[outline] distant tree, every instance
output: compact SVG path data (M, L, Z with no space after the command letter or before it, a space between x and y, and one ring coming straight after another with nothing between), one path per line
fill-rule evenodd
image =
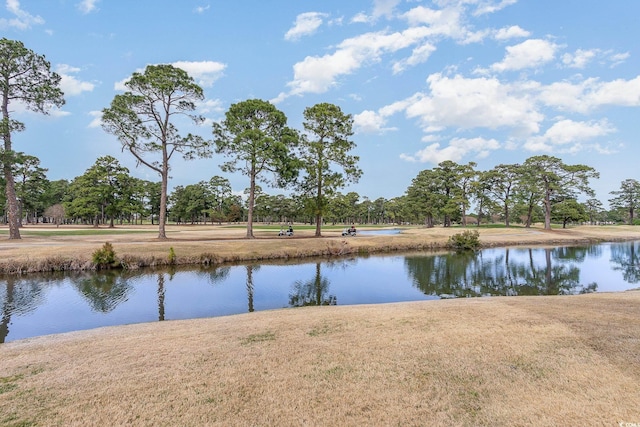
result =
M61 180L48 181L43 195L44 205L47 207L64 202L69 196L68 192L69 190L69 181L65 179L59 179Z
M65 215L65 210L63 204L55 204L45 209L44 213L44 217L48 218L53 220L57 227L64 221Z
M485 178L488 184L488 192L492 200L501 204L506 227L510 226L510 208L513 202L512 198L516 188L521 172L519 165L500 164L486 172Z
M407 206L414 215L419 215L423 218L425 226L429 228L434 227L435 219L439 214L442 208L446 202L441 191L441 182L438 173L433 170L428 169L420 172L412 181L407 190L406 197Z
M64 104L63 93L59 88L61 77L50 69L50 64L43 55L38 55L25 47L22 42L1 38L0 43L0 92L2 96L0 130L4 144L0 153L0 160L3 170L9 227L9 239L20 239L20 219L13 172L13 167L17 159L13 150L11 137L13 133L25 130L25 124L10 118L9 104L15 101L20 103L30 110L45 114L54 106L59 107Z
M224 214L223 209L225 202L232 194L232 188L228 179L216 175L209 180L208 185L212 200L212 223L214 219L221 223L225 215Z
M589 198L583 205L586 213L589 219L589 223L592 225L595 224L597 217L601 216L603 211L603 207L602 203L597 199L593 198Z
M184 222L188 221L192 224L201 219L203 215L210 207L208 203L211 199L206 182L201 182L197 184L192 184L185 186L177 186L171 194L169 198L170 204L170 215L171 219L180 222Z
M621 182L620 190L612 191L609 193L616 196L608 201L613 208L620 209L624 209L628 214L629 224L633 225L634 221L635 213L640 207L640 182L634 179L627 179Z
M123 213L129 201L132 190L128 169L120 165L117 159L111 156L104 156L97 159L95 163L82 175L74 179L70 187L73 198L72 202L66 206L69 216L88 217L93 217L94 226L98 226L101 221L106 223L105 218L109 218L109 226L114 228L114 218Z
M496 206L491 197L491 191L493 187L491 172L479 172L477 180L472 183L470 196L474 200L475 200L477 208L477 226L480 226L487 210L489 210Z
M315 237L321 236L322 223L327 207L327 196L351 182L357 182L362 174L357 165L359 157L349 154L357 145L349 139L353 134L353 117L349 114L345 114L338 106L327 103L321 103L304 109L304 125L305 133L301 141L301 159L305 174L299 186L301 192L307 196L314 212L316 226Z
M196 124L204 123L204 117L192 113L196 107L194 102L204 100L203 90L186 71L171 65L148 65L143 74L135 72L125 85L129 90L123 94L115 96L110 107L103 110L102 123L105 131L116 136L124 149L128 150L139 162L159 174L161 178L161 184L158 239L166 239L167 193L171 158L176 153L180 153L185 160L209 156L211 142L201 137L190 133L184 136L180 134L174 122L177 116L186 117Z
M470 202L469 200L473 192L474 184L478 178L479 172L474 169L478 165L474 162L469 162L468 164L459 166L459 177L458 182L460 207L461 213L461 222L463 226L466 226L467 212Z
M15 173L14 174L16 194L18 198L21 215L21 218L26 216L27 222L38 221L38 214L43 212L45 207L44 202L44 196L48 183L46 176L47 169L40 167L40 161L37 157L24 154L25 153L16 153Z
M213 130L216 152L231 158L220 167L226 172L240 172L249 178L247 231L246 238L253 238L253 218L257 181L268 183L281 188L294 181L298 174L299 164L292 151L298 142L298 133L287 126L286 115L269 102L257 99L252 99L231 105L222 122L213 124Z
M534 185L541 189L543 206L545 217L545 229L551 229L551 212L554 203L560 202L568 198L574 198L578 192L583 192L588 195L593 195L593 191L589 186L589 179L594 178L598 178L599 174L593 168L583 165L567 165L563 163L561 159L551 156L543 155L529 158L523 163L528 172L528 179L532 185Z
M578 202L574 199L567 199L554 204L552 208L552 218L561 223L565 229L568 222L580 222L588 220L588 215L583 205Z

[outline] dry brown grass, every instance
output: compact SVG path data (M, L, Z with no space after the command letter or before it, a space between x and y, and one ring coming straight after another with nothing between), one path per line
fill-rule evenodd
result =
M413 426L502 426L615 425L640 421L640 292L552 297L504 297L360 306L319 307L258 312L218 318L167 322L98 329L13 342L0 346L0 425L32 425L257 426L322 425L333 426L390 425Z
M190 264L206 262L219 263L233 261L336 255L436 248L443 248L452 234L461 232L462 228L413 228L397 235L360 235L356 237L342 237L339 231L323 231L323 238L313 238L313 230L297 230L294 238L277 237L275 231L256 231L256 239L246 240L244 229L215 226L167 226L168 240L157 240L157 226L117 227L121 234L42 237L35 234L25 234L22 240L0 240L0 272L11 273L92 268L91 254L106 242L112 243L118 257L131 268L168 264L170 247L174 249L177 264ZM640 227L622 226L584 226L563 230L546 231L539 228L480 228L480 241L485 246L532 244L563 244L582 242L640 239ZM27 228L30 232L47 231L52 229L42 226L32 226ZM142 230L150 232L137 234L127 233L132 230Z

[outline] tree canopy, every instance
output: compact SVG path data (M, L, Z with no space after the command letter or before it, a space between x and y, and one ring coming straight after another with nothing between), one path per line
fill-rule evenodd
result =
M0 92L2 96L0 130L4 143L0 155L5 183L5 194L8 207L9 239L20 239L20 216L15 187L13 167L17 160L13 150L11 137L13 133L25 130L24 124L10 117L9 105L13 102L19 102L27 108L38 113L47 114L52 107L61 107L64 103L63 93L59 88L61 77L50 69L50 64L43 55L39 55L24 46L22 42L1 38L0 43Z
M171 65L148 65L143 73L135 72L125 85L129 90L123 94L116 95L109 108L104 108L102 119L104 131L116 135L123 148L130 152L139 162L159 174L161 178L161 191L159 221L159 238L166 238L165 230L167 205L167 193L171 158L176 152L186 159L209 156L211 142L198 135L190 133L184 135L180 133L175 123L177 116L187 117L193 124L201 124L205 121L202 116L193 114L196 108L195 102L204 99L203 90L186 71Z
M226 156L230 159L221 165L221 169L226 172L240 172L248 177L250 182L248 198L247 238L253 238L253 218L256 188L256 182L260 181L281 188L294 181L298 175L299 163L293 152L293 148L298 144L299 136L296 131L288 127L286 115L270 103L259 99L252 99L231 105L222 121L213 125L213 130L216 152Z
M338 106L327 103L321 103L308 108L304 112L305 120L303 124L306 133L301 140L301 152L300 156L305 173L304 177L299 186L302 192L309 200L315 217L316 227L315 236L321 236L322 217L326 212L327 203L326 196L345 186L348 182L357 182L362 174L357 165L360 158L348 153L355 148L355 143L349 139L353 134L353 119L351 115L343 113Z

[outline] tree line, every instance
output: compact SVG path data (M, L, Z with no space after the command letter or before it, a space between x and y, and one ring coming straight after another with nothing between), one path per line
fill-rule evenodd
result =
M253 238L253 221L302 221L315 224L318 237L325 222L360 222L423 223L427 226L501 220L508 226L514 219L530 226L534 221L543 220L546 229L555 221L563 223L603 220L602 203L593 198L590 180L600 177L593 168L583 165L568 165L553 156L533 156L521 164L499 165L488 171L478 171L474 162L463 165L448 160L419 173L402 196L390 200L380 199L372 201L353 192L344 195L339 191L362 176L357 157L349 153L357 146L352 140L353 117L331 103L320 103L305 109L302 131L288 127L286 115L266 100L252 99L232 104L222 120L213 124L209 138L180 131L177 124L203 125L205 118L195 113L196 104L204 99L203 90L186 71L170 65L150 65L142 72L136 72L125 82L126 92L115 96L109 107L102 110L102 128L117 138L126 152L159 176L159 183L136 179L112 156L101 157L82 175L69 182L65 180L49 182L37 158L12 150L11 135L24 130L24 124L10 118L9 103L16 101L35 111L47 114L50 108L64 104L59 75L52 71L44 56L36 54L19 42L2 38L0 42L0 91L2 95L2 119L0 127L4 143L0 155L4 193L0 202L11 239L19 239L22 220L38 222L41 216L47 220L92 223L136 222L148 217L159 226L158 238L166 238L166 222L247 221L247 238ZM222 172L240 172L249 180L245 198L232 194L228 180L215 174L209 181L177 187L169 194L169 176L174 155L189 159L210 157L215 152L226 159L220 166ZM624 211L616 220L625 219L633 223L640 196L640 184L633 178L623 182L610 201L613 212ZM293 189L293 196L268 196L258 183L273 187ZM590 197L585 203L577 202L580 195ZM472 205L476 207L476 215L469 214ZM616 213L609 213L607 219L612 221Z
M523 164L498 165L487 171L476 170L474 163L462 165L448 160L433 168L421 171L412 181L403 195L392 199L380 198L372 200L355 192L335 192L326 197L326 207L323 222L333 224L422 224L428 227L457 223L464 225L501 222L508 226L515 222L529 226L535 222L546 222L546 206L550 206L549 221L565 225L569 223L636 222L636 211L640 205L640 182L633 179L624 180L618 190L611 191L610 210L603 209L603 204L592 196L579 203L577 197L580 192L593 195L583 180L596 173L590 168L575 168L550 155L528 158ZM81 175L71 180L48 181L46 171L36 157L17 153L14 173L21 220L29 223L44 222L102 225L156 223L159 219L161 183L134 178L113 156L101 157ZM243 196L233 192L229 179L216 174L207 181L176 187L168 195L168 221L187 224L246 222L248 218L248 188ZM253 222L272 223L315 223L315 203L302 193L290 195L267 193L257 184L254 190ZM6 206L6 196L0 194L0 206ZM7 213L5 208L1 213L6 220Z

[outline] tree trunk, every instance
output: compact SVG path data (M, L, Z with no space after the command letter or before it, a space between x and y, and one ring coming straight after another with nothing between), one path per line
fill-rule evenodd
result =
M544 227L547 231L551 229L551 209L550 192L547 191L545 195L544 203L545 215L545 222Z
M13 175L11 169L11 162L5 161L4 164L4 175L6 183L5 193L7 200L7 204L9 232L9 239L21 239L19 228L20 228L19 208L18 206Z
M168 166L166 158L166 150L163 150L163 152L165 159L162 166L161 183L160 208L159 206L159 230L158 239L166 239L166 224L167 198L168 176Z
M250 177L250 188L248 204L247 221L247 228L246 239L254 239L253 230L253 216L255 196L255 179L256 177L255 168L252 166Z
M321 237L322 213L322 209L321 205L322 201L322 195L323 185L321 171L319 166L318 175L318 182L316 198L316 224L315 237Z

